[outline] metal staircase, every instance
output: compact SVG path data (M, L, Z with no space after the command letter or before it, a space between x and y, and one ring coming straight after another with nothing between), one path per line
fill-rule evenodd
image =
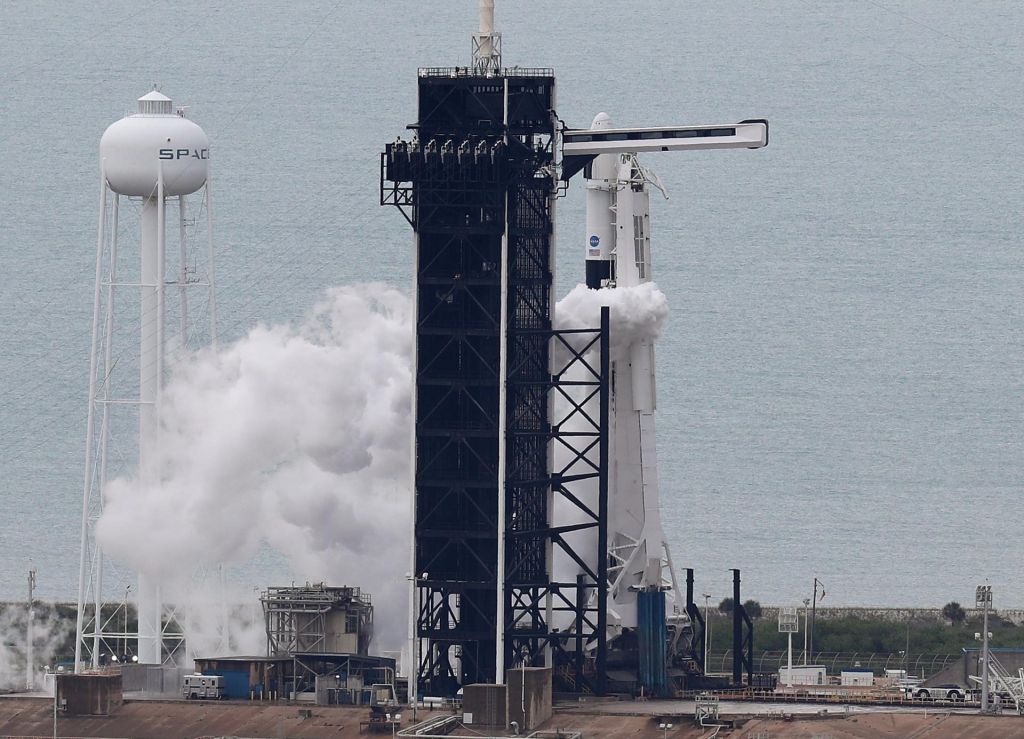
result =
M1016 712L1020 715L1024 715L1024 668L1020 668L1017 675L1012 675L998 660L990 651L988 658L988 663L987 667L990 687L993 696L1000 700L1008 700L1013 702ZM982 677L971 675L970 679L980 685L982 681Z

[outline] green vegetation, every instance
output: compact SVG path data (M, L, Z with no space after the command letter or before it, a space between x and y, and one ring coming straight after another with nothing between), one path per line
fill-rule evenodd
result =
M966 612L958 602L952 601L944 606L942 610L943 617L949 620L952 625L958 625L962 623L966 620Z
M836 619L817 619L814 629L814 652L872 652L896 654L909 648L910 654L955 654L966 648L980 646L980 641L975 641L974 634L982 631L981 618L962 619L952 625L953 617L945 614L945 608L943 614L950 622L923 619L904 622L865 619L853 616ZM767 650L786 650L787 635L779 633L775 617L754 619L754 642L755 652ZM1024 627L1019 627L994 615L989 616L989 631L993 634L990 646L1024 648ZM712 622L712 651L719 652L732 648L732 621L729 615L713 612L709 615ZM793 637L794 651L798 652L803 646L803 620L801 617L801 632Z
M748 599L742 604L749 618L754 619L758 619L762 617L762 608L758 601L752 599ZM723 614L731 615L734 608L734 599L727 597L718 604L718 611Z
M750 599L743 602L743 608L749 618L753 620L760 619L762 616L762 608L758 601Z

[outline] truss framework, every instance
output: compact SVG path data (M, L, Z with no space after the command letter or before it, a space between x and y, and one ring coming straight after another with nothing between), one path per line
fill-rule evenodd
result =
M601 462L591 462L607 445L607 413L589 420L589 433L579 433L551 425L552 394L569 388L569 378L551 371L551 349L563 334L552 330L553 208L558 189L555 173L554 77L549 70L507 70L481 76L458 68L419 70L419 117L412 140L389 143L382 155L380 204L396 206L416 232L416 393L415 400L414 631L417 691L435 695L454 694L461 684L502 681L505 667L555 658L572 659L582 674L584 654L604 654L605 608L594 605L603 595L607 575L604 551L577 553L565 538L571 529L554 529L550 518L555 495L582 506L583 528L601 529L606 518L574 490L600 477ZM551 582L551 558L556 547L581 563L581 579L566 583ZM557 443L573 448L575 465L591 463L591 470L552 471L552 450ZM593 393L607 398L606 372L590 364ZM554 634L551 616L563 610L572 612L572 627ZM592 348L608 335L591 329ZM588 413L581 401L573 417Z
M167 219L168 245L166 261L159 266L165 305L155 316L142 317L127 311L145 285L138 271L139 238L132 231L138 227L143 207L142 200L110 191L101 172L86 432L75 647L75 671L98 667L107 656L139 656L140 630L144 639L154 640L160 664L177 664L185 659L184 606L157 602L155 612L146 613L141 630L136 608L128 619L129 593L136 601L141 597L138 577L105 555L96 537L96 526L104 510L104 487L112 478L136 474L139 450L139 414L154 403L143 399L138 377L141 362L137 347L143 324L176 325L183 352L217 342L214 291L212 232L209 182L204 186L198 209L193 215L185 195L169 198L158 207ZM160 351L158 378L176 360Z
M261 596L269 655L281 655L333 653L328 642L328 615L344 610L347 618L354 619L350 630L358 634L359 646L368 645L372 634L373 609L369 595L354 587L327 587L320 583L298 587L268 588ZM366 653L361 648L358 653Z
M555 663L571 667L573 689L602 694L606 688L608 563L607 553L608 487L609 311L604 307L599 328L552 331L545 334L568 359L539 387L558 397L567 410L550 429L551 444L561 448L560 461L545 481L544 497L524 495L511 497L507 518L506 617L505 632L509 666L532 666ZM575 581L561 582L553 578L552 563L557 554L566 557L579 569ZM593 545L582 547L569 536L582 531L594 534ZM562 519L574 522L554 525L551 517L557 501L563 505ZM556 631L554 622L570 617L569 626ZM508 485L514 490L518 480L510 475Z

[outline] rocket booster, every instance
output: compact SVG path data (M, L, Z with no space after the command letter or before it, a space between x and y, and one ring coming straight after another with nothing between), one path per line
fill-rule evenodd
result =
M664 592L667 622L674 625L677 640L689 619L661 524L655 422L656 403L654 341L644 336L615 335L617 350L610 363L608 505L608 628L621 630L640 627L639 593ZM665 192L655 176L638 163L639 153L733 148L758 149L768 144L768 121L759 119L727 125L713 125L615 128L606 113L598 113L588 130L563 130L563 171L572 174L584 168L586 203L586 286L595 290L627 291L652 280L650 245L650 184ZM629 310L627 301L621 301L621 310Z
M612 365L614 380L611 400L610 439L612 467L609 471L609 542L611 558L617 562L610 573L613 580L610 605L620 626L636 626L636 590L649 588L670 590L668 601L674 607L680 603L660 519L654 413L656 406L654 344L646 338L636 338ZM586 282L589 289L623 289L651 281L649 175L642 169L633 154L610 153L597 155L585 171L587 210ZM606 113L596 115L590 130L612 129L611 120Z

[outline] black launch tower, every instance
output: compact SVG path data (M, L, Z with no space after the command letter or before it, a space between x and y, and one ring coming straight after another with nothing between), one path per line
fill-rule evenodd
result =
M590 679L597 693L604 672L606 617L606 573L607 505L607 317L601 329L559 333L552 328L553 208L558 185L555 169L554 75L550 69L421 68L418 79L419 114L408 138L387 145L381 160L381 204L398 206L415 231L416 268L414 610L418 695L451 695L464 684L502 682L507 667L556 662L569 665L573 683ZM553 582L550 570L555 547L565 551L587 573L568 583ZM573 431L564 431L550 419L551 395L561 387L574 409ZM574 526L555 529L549 512L557 495L579 510ZM593 528L589 554L574 553L564 534ZM552 445L560 443L570 450L571 465L552 470ZM596 505L584 503L572 488L596 482L600 492ZM560 611L571 624L554 635L551 622ZM583 412L584 401L601 399L599 417ZM569 359L553 367L552 348L556 346ZM564 369L573 363L584 368L569 380Z

